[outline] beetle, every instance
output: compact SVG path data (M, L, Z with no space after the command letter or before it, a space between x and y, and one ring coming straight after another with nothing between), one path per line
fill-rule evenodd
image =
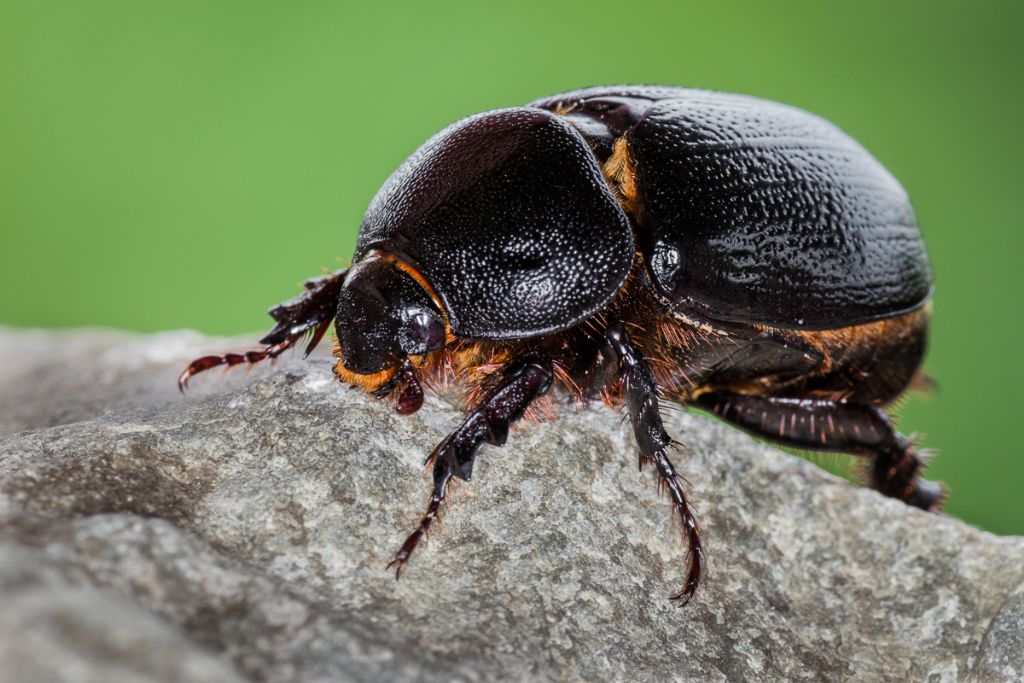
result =
M673 443L658 413L662 399L705 410L754 435L784 446L865 456L872 488L917 508L938 510L945 488L920 476L924 458L883 411L916 381L925 350L933 289L931 268L913 209L903 188L864 148L831 123L803 110L755 97L676 87L614 86L577 90L459 120L430 138L391 175L369 205L361 224L351 267L307 281L304 294L269 310L276 324L254 352L197 358L181 373L179 386L204 369L271 360L310 334L307 355L334 322L337 379L380 397L393 397L398 413L413 414L423 403L423 385L452 382L464 387L467 415L427 458L434 482L427 511L392 560L397 576L438 515L453 479L469 480L480 445L505 443L510 425L548 400L554 384L583 403L598 395L613 405L625 404L643 464L651 463L670 498L688 548L683 588L672 598L688 602L700 583L705 561L700 532L681 478L668 456Z

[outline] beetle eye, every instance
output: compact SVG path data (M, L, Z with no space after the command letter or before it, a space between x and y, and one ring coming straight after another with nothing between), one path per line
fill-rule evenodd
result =
M407 343L402 345L405 352L411 355L416 355L443 348L445 339L445 332L443 324L437 316L425 311L419 311L409 319L405 332Z

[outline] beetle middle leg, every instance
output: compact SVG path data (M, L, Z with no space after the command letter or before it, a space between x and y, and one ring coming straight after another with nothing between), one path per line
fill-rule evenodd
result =
M267 360L272 360L299 342L308 334L311 338L304 351L307 357L321 340L329 327L338 308L338 299L342 284L347 274L347 268L331 274L309 279L304 284L305 292L298 297L284 302L270 309L269 314L276 322L275 327L259 341L265 348L246 352L204 356L192 361L178 377L179 390L184 391L192 376L218 366L234 366L242 364L254 364Z
M674 443L664 427L659 413L658 390L652 370L640 351L632 345L629 336L621 322L608 327L606 338L618 361L619 376L623 384L623 391L635 437L640 451L641 468L645 462L652 462L657 468L660 486L669 491L674 509L678 512L689 547L688 555L689 565L682 590L671 598L686 604L691 599L698 587L703 569L704 556L698 526L679 476L667 455L667 451Z
M510 424L520 419L532 401L546 393L552 384L553 370L550 360L529 360L509 367L502 380L433 451L426 462L432 467L433 492L426 511L418 527L407 538L388 567L396 566L396 578L438 515L453 477L469 481L477 451L484 442L501 447L506 441Z
M703 395L697 399L697 404L750 433L783 445L804 449L844 452L871 457L870 482L872 488L887 496L899 499L912 506L931 511L938 510L945 494L940 484L919 477L923 462L910 440L895 430L888 415L878 406L842 402L826 399L790 398L716 392Z

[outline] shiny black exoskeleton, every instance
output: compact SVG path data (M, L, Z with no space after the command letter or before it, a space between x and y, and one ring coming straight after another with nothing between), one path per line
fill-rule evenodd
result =
M504 444L509 427L558 384L583 402L599 393L628 409L643 463L653 463L681 519L690 551L684 588L677 597L689 600L702 577L703 553L698 527L668 453L673 443L658 415L660 397L703 408L755 434L785 445L869 455L872 487L922 509L937 509L943 490L918 476L922 461L882 410L914 381L925 349L932 285L930 266L909 200L897 181L860 145L825 120L798 109L751 97L668 87L623 86L587 89L544 98L524 107L487 112L456 122L430 139L391 176L372 201L361 226L352 267L308 282L305 294L270 310L277 323L259 351L197 359L183 372L180 382L209 367L272 359L309 333L311 349L334 322L338 378L380 396L395 396L398 411L411 414L423 403L421 380L444 379L465 386L469 415L430 455L435 486L425 517L394 558L399 571L437 516L453 477L468 479L480 444Z

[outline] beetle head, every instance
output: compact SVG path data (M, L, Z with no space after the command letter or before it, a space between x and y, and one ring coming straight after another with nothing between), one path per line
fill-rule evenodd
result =
M442 348L446 340L444 317L422 284L394 262L377 256L372 256L351 267L341 290L335 326L339 343L341 361L338 370L357 383L363 383L350 375L392 375L404 358L423 354Z

